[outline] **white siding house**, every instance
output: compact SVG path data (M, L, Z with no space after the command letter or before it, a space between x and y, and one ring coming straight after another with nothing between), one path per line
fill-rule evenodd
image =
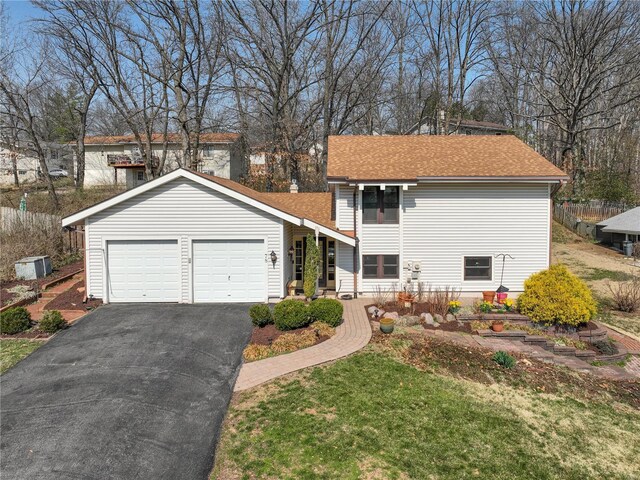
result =
M513 292L521 291L526 278L549 265L551 225L551 195L567 176L514 137L449 137L414 136L408 137L330 137L328 171L333 193L261 193L227 179L179 169L64 219L64 226L85 225L87 294L111 302L257 302L283 298L291 290L301 290L308 237L320 247L321 257L318 284L326 295L371 295L378 289L400 289L421 282L426 286L457 288L464 294L477 296L478 292L495 289L502 283ZM502 257L507 259L502 279Z

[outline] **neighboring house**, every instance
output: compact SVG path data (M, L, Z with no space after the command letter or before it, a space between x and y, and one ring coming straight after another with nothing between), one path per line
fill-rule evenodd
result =
M492 122L469 120L452 120L449 126L449 130L448 134L465 135L503 135L511 133L511 129L504 125ZM437 132L438 128L430 118L422 122L417 124L409 130L409 134L431 135L440 134L444 134L444 132Z
M31 153L28 146L19 146L17 149L9 145L4 145L0 144L0 185L6 186L14 184L14 169L13 162L15 157L15 160L19 183L28 182L34 182L40 179L42 174L37 157ZM71 177L72 173L71 169L72 165L72 151L68 146L52 143L46 143L44 146L46 158L45 159L48 170L57 169L66 169Z
M85 138L85 186L112 184L126 184L128 188L133 188L147 181L142 157L133 134L124 136L94 136ZM226 178L237 180L245 173L246 167L239 134L231 133L205 133L200 135L199 171ZM167 153L164 170L168 172L181 167L181 150L180 135L169 133ZM158 162L163 152L163 137L159 134L152 137L152 160Z
M404 284L422 282L433 287L453 287L472 294L500 286L501 266L495 255L510 254L502 282L514 292L522 291L524 279L549 265L552 191L568 179L565 174L515 137L407 136L338 136L329 139L328 177L333 193L261 193L227 179L180 169L63 219L63 226L83 225L85 229L87 294L111 302L256 302L285 297L289 284L303 279L306 235L313 234L321 249L320 288L342 294L373 294L377 288L403 288Z
M635 243L640 241L640 207L636 207L598 223L596 225L597 238L604 243L610 244L616 248L622 250L623 246L623 242L628 241Z

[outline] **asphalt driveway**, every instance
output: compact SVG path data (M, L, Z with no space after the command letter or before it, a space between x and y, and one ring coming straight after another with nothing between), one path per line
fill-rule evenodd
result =
M103 306L59 334L0 378L0 464L2 479L205 479L212 466L214 449L240 364L242 351L248 341L251 329L247 305L204 305L132 304Z

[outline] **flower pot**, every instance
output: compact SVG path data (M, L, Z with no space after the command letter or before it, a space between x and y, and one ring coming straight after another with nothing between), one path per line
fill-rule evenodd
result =
M499 304L504 304L504 303L507 298L508 294L505 292L501 293L497 293L496 295L497 301Z
M394 328L394 323L393 319L383 318L380 322L380 331L386 334L389 334L393 332Z
M495 332L502 332L504 328L504 323L501 321L494 321L491 326L491 329Z
M483 291L483 301L484 301L488 302L493 304L496 293L493 291Z

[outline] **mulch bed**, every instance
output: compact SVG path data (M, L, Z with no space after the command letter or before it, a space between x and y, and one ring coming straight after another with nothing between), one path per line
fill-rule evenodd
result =
M5 334L0 334L0 339L46 339L52 335L49 333L43 332L35 328L33 329L15 334L11 335Z
M83 301L85 295L84 291L78 291L78 289L84 287L84 279L75 284L69 289L47 303L45 307L46 310L83 310L96 308L102 304L102 299L97 299L89 300L89 298L85 304Z
M492 359L495 352L485 348L463 346L443 339L405 335L386 335L375 331L370 343L399 353L405 362L419 369L438 373L445 371L450 375L486 384L492 384L496 382L506 383L516 388L528 388L538 392L552 393L568 391L582 398L609 402L613 398L640 409L640 383L636 380L621 380L605 379L586 373L570 370L540 361L520 353L512 354L519 360L515 369L506 369L497 365ZM398 342L399 337L407 342Z
M393 311L397 312L399 316L410 315L420 316L423 313L427 313L429 310L429 304L425 303L417 303L413 304L413 308L408 308L404 307L399 304L392 303L388 303L382 308L386 312ZM365 308L368 312L369 307L377 305L372 304L370 305L366 305ZM375 320L372 316L368 314L371 320Z
M51 275L37 280L13 280L1 283L0 292L0 306L4 306L12 303L15 296L15 294L8 292L8 290L18 285L27 285L35 288L37 284L40 290L42 286L56 279L72 273L83 268L84 264L84 260L79 260L62 267L55 269Z
M449 322L440 323L440 327L436 327L422 322L422 326L427 330L437 330L449 332L457 332L469 334L473 334L474 333L469 322L462 322L462 324L456 321Z
M249 344L254 344L270 346L274 340L284 334L294 334L299 335L306 331L313 330L312 327L307 327L293 330L283 331L279 330L272 324L261 327L253 327L252 333ZM328 336L318 336L315 345L327 340L331 337Z

